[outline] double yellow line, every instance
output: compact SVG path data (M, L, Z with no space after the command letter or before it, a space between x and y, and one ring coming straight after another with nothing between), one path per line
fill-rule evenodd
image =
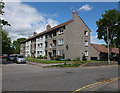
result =
M115 80L118 80L119 77L115 77L117 78L113 78L109 80L106 80L99 82L94 83L86 86L78 89L73 92L74 93L76 93L82 90L89 88L89 89L95 87L95 86L107 83L111 82Z

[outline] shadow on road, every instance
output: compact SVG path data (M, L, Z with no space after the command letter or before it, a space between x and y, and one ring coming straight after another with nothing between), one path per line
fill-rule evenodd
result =
M2 64L5 65L9 64L13 64L13 61L2 61Z

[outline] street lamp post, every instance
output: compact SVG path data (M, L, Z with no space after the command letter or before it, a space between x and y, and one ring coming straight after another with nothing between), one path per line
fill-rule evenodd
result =
M108 48L108 65L110 65L110 44L109 31L109 27L107 27L107 36Z

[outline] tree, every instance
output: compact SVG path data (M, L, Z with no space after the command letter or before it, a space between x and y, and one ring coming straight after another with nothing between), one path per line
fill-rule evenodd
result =
M15 41L13 41L13 43L14 53L19 54L20 52L20 43L25 40L27 39L24 38L19 38Z
M5 3L1 1L0 4L0 15L2 16L4 13L3 9L5 5ZM1 25L6 25L10 26L10 24L8 23L9 22L0 18L0 25L3 26Z
M0 44L0 46L2 49L2 54L9 54L13 51L10 50L12 49L11 46L11 40L8 36L8 32L0 30L0 35L2 38L2 44Z
M3 30L2 31L2 27L6 25L10 26L10 23L9 25L8 21L5 20L1 18L0 19L0 53L5 54L10 54L12 51L11 44L11 40L8 36L8 32L7 32ZM0 17L4 14L3 7L4 9L5 3L4 2L0 1Z
M118 22L116 26L115 27L116 30L115 31L116 34L115 35L116 38L114 40L114 46L118 48L119 48L119 66L120 64L120 11L119 14L117 17Z
M119 48L119 59L120 57L120 12L115 9L110 10L106 11L105 10L105 14L103 14L101 19L99 19L96 23L98 28L96 32L98 33L98 39L103 39L108 45L108 41L109 41L110 47L116 47ZM107 30L108 28L109 35L107 35ZM111 48L109 49L111 52ZM110 40L107 39L108 37L109 39Z

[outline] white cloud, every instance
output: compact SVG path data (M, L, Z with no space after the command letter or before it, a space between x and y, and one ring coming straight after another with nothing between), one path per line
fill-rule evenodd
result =
M92 36L91 34L91 43L98 44L104 44L106 43L102 40L100 40L97 38L97 34L96 36Z
M18 2L6 2L6 5L4 9L5 12L4 17L5 20L9 20L7 21L11 24L10 28L9 26L5 26L4 29L7 31L9 31L9 36L13 39L11 40L16 40L18 38L22 37L26 37L26 38L30 36L32 36L30 35L34 32L38 32L37 33L45 30L45 26L48 24L51 24L49 25L54 26L58 24L59 23L51 18L48 18L43 15L44 14L39 13L36 9L29 6L25 4Z
M58 22L50 18L47 20L48 25L49 24L52 24L52 26L56 26L56 25Z
M89 11L94 8L90 6L91 5L86 4L84 5L83 6L78 9L80 10Z
M3 0L3 2L21 2L21 0Z

